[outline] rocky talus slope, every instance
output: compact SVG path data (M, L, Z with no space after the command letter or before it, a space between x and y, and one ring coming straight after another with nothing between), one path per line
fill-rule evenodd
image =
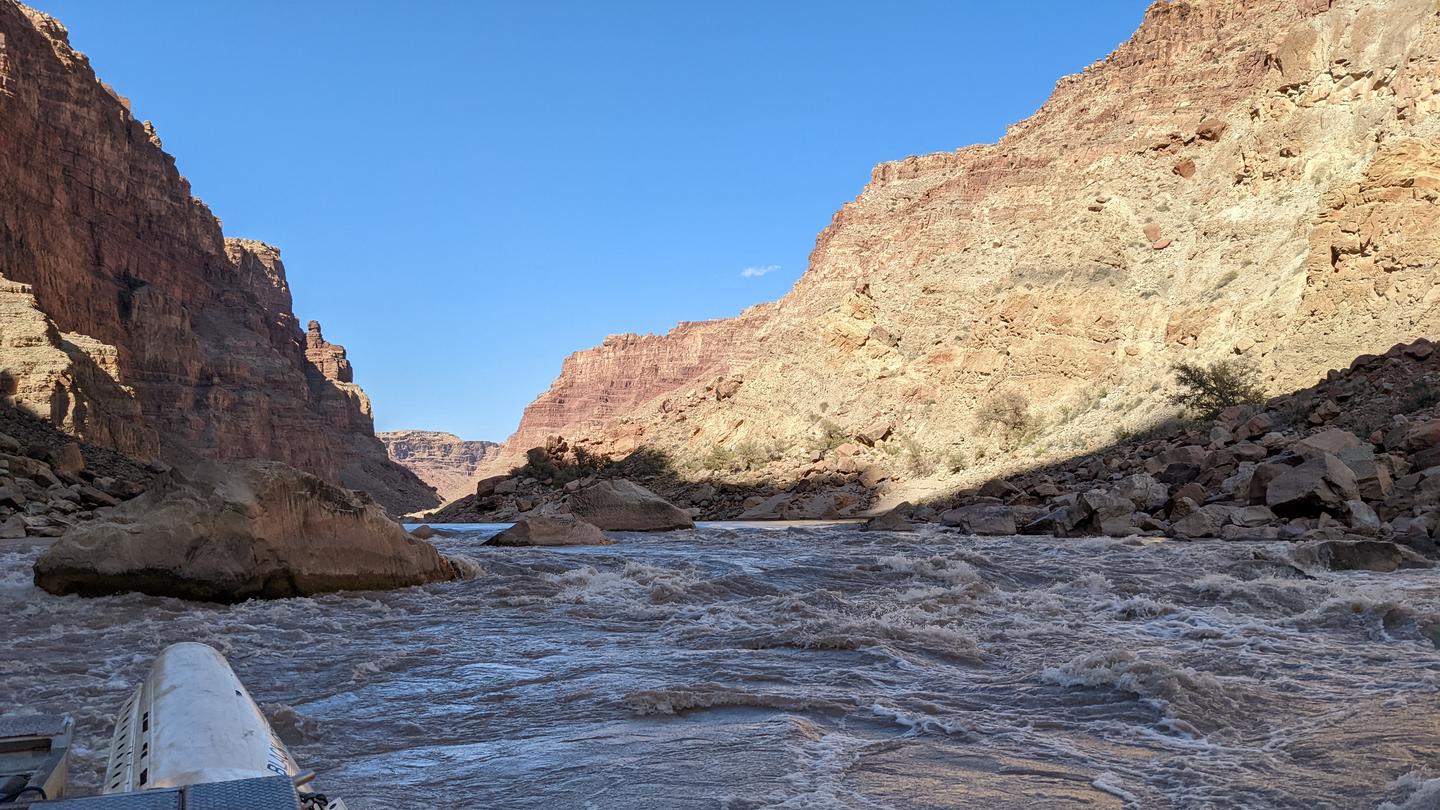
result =
M142 465L115 451L78 442L46 421L20 408L0 406L0 541L60 537L72 528L96 519L106 507L113 507L142 493L156 474L163 470L163 465Z
M436 497L414 475L390 462L374 433L368 402L333 356L308 342L296 319L278 250L259 242L225 238L214 215L194 196L150 124L133 118L127 101L99 80L58 21L10 0L0 0L0 308L9 315L0 329L0 394L84 441L141 458L178 462L202 459L264 458L283 461L332 481L364 489L395 512L433 505Z
M1348 545L1379 539L1392 541L1423 557L1440 557L1435 538L1440 530L1440 351L1424 339L1356 359L1346 371L1333 370L1318 384L1255 407L1231 407L1212 420L1161 426L1150 436L1120 443L1105 450L957 493L936 504L917 507L905 504L872 522L874 529L903 529L918 521L938 521L977 534L1164 536L1186 540L1311 540ZM1393 549L1387 557L1397 565L1417 558Z
M394 462L408 469L436 491L443 502L449 502L474 492L481 466L498 452L500 445L494 442L475 440L463 440L453 434L433 431L406 430L378 433L378 437L384 445L389 456Z
M572 356L549 391L532 405L503 455L506 465L553 433L593 453L617 457L638 448L666 456L690 478L779 477L813 465L879 470L875 475L944 487L1081 454L1172 415L1165 401L1171 363L1237 357L1259 368L1271 394L1293 390L1357 356L1432 333L1440 320L1440 16L1433 0L1176 0L1153 4L1136 34L1106 59L1060 80L1047 104L996 143L881 164L857 198L843 206L817 241L808 271L787 296L732 320L685 326L666 336L626 337ZM994 402L1019 397L1028 411L1020 432L988 418Z

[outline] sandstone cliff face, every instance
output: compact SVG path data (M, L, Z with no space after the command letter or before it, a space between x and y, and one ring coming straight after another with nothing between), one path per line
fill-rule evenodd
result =
M466 441L450 433L408 430L377 434L393 461L411 471L427 484L436 490L442 501L447 502L474 493L480 467L500 449L499 443L484 441Z
M367 401L348 379L348 363L322 352L315 367L295 316L278 251L262 243L224 238L218 222L181 177L149 124L132 118L127 103L96 78L85 57L69 47L65 29L52 19L9 0L0 0L0 273L13 284L1 292L23 311L25 295L50 326L27 327L46 335L18 346L8 339L0 354L9 398L93 443L145 458L158 455L170 460L260 458L280 460L340 483L368 482L375 497L394 509L433 502L433 494L411 475L389 463L371 428ZM54 349L42 363L32 357L43 342Z
M1164 415L1170 363L1238 355L1258 365L1275 393L1308 384L1327 369L1440 328L1440 231L1436 227L1440 145L1440 20L1434 0L1178 0L1152 5L1140 30L1107 59L1060 81L1048 103L997 143L879 165L859 198L843 206L817 241L808 272L784 299L739 319L708 326L726 340L704 364L688 363L684 333L603 347L571 357L552 389L532 406L506 452L534 443L537 432L560 433L617 451L644 444L699 467L717 448L764 447L786 458L771 468L791 470L823 450L835 428L853 436L880 420L894 431L863 454L913 477L948 473L923 459L955 459L948 469L974 475L1080 452ZM1035 427L1018 440L998 435L976 412L990 399L1013 392L1028 400ZM595 406L618 390L627 392L623 412ZM724 397L712 385L722 372L729 378Z
M665 414L683 406L666 396L701 381L720 382L730 368L739 366L754 357L754 336L762 331L771 306L763 305L746 310L738 318L682 323L665 335L624 334L608 337L601 346L577 352L564 359L558 379L526 409L517 430L481 470L486 474L502 473L523 460L526 449L544 445L546 436L597 431L606 436L608 446L620 453L636 449L644 429L632 425L623 417L645 403L653 403Z

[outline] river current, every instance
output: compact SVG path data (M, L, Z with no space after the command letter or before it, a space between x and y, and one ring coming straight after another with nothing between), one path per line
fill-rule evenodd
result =
M614 546L558 549L481 548L498 526L467 526L434 541L447 553L473 561L474 579L405 590L217 606L135 595L93 599L49 596L29 584L38 545L0 544L0 711L69 712L77 721L75 781L97 785L114 714L165 644L196 639L222 650L304 768L318 770L320 786L358 810L398 808L1367 808L1417 810L1440 806L1440 570L1385 574L1302 571L1292 561L1289 545L970 537L933 526L915 534L865 533L850 525L767 527L715 523L693 532L618 535Z

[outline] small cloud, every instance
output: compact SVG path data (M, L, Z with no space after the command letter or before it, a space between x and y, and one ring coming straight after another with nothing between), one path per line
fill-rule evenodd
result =
M754 266L744 268L739 275L746 278L758 278L781 269L780 265L768 265L766 266Z

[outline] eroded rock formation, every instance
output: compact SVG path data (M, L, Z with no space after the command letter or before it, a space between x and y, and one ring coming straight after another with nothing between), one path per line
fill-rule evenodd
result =
M496 442L463 440L450 433L429 431L405 430L377 434L393 461L415 473L421 480L435 489L442 501L448 502L472 493L480 476L477 472L487 460L494 457L500 446Z
M0 300L7 313L0 353L5 397L88 441L139 457L173 460L259 458L278 459L336 482L366 489L389 508L402 511L433 505L436 497L413 475L391 463L373 434L368 402L353 384L343 350L299 329L278 250L260 242L224 238L219 224L163 151L153 125L133 118L126 101L97 79L85 56L69 47L66 30L53 19L9 0L0 0L0 272L5 278Z
M388 589L453 579L460 575L456 567L429 544L411 536L369 499L277 462L251 461L228 463L206 462L183 473L173 470L160 476L143 495L67 532L35 562L35 583L51 593L97 595L132 591L191 599L225 602L309 595L328 591Z
M1295 389L1356 356L1433 332L1440 323L1440 207L1440 18L1433 0L1178 0L1153 4L1136 34L1106 59L1060 81L1048 103L998 142L881 164L857 199L843 206L819 237L806 274L786 297L731 321L709 322L703 363L691 331L617 341L571 356L553 387L530 408L506 452L513 456L552 432L618 454L647 445L703 476L709 460L755 446L772 458L761 472L788 475L880 419L894 428L888 438L862 449L853 463L879 465L899 477L982 476L1092 449L1165 415L1170 364L1238 355L1260 367L1273 394ZM987 400L1020 395L1029 408L1029 428L1013 435L982 418Z

